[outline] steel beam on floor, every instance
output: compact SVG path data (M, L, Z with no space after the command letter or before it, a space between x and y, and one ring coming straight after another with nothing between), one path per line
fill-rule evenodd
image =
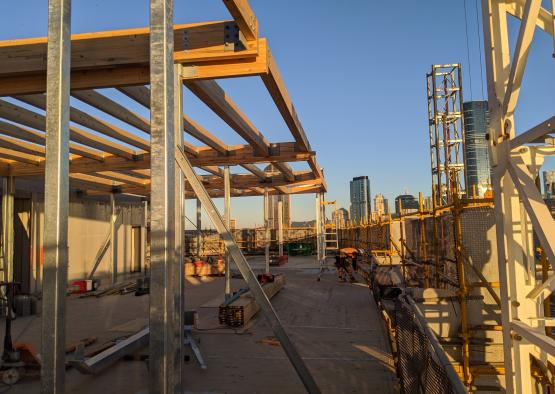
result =
M14 269L13 265L14 249L14 206L15 184L15 177L4 177L2 185L2 256L3 260L2 269L2 281L12 282Z
M176 260L175 237L175 212L176 208L175 193L174 82L173 45L173 0L150 0L150 74L151 96L151 259L150 294L149 388L151 393L174 393L181 392L180 351L182 344L178 342L181 336L182 327L176 326L174 314L180 312L175 310L175 297L178 280L174 275Z
M242 275L267 321L296 371L303 384L309 393L318 393L320 392L313 378L300 355L284 329L273 307L237 244L235 242L231 233L226 226L215 205L202 183L195 173L191 164L182 149L176 149L176 154L175 158L179 166L197 197L201 200L206 212L225 244L226 248Z
M47 87L46 136L45 191L45 215L42 316L41 384L43 393L63 393L65 388L65 325L68 255L67 240L68 236L69 168L69 114L71 43L71 0L50 0L48 5Z

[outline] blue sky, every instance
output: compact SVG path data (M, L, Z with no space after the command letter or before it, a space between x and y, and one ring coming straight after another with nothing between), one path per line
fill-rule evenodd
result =
M466 0L470 59L468 59L465 35L464 0L390 1L351 0L345 3L334 0L249 0L259 20L261 35L267 38L304 127L325 173L329 187L328 200L337 200L339 205L348 208L349 191L348 182L354 176L369 175L372 194L382 193L391 200L402 192L430 194L430 184L425 77L432 63L462 63L465 100L477 99L483 99L476 19L476 0ZM554 64L552 59L553 41L538 31L530 56L516 117L517 128L522 131L553 115L555 79ZM149 18L148 0L73 0L73 33L146 26ZM286 126L258 77L219 81L222 85L261 131L273 142L292 140ZM0 1L0 39L47 35L47 0L20 0L16 1ZM227 11L220 0L176 0L175 23L229 19ZM191 94L185 92L185 112L229 144L244 142ZM232 216L238 219L239 227L262 223L262 198L243 198L232 200ZM314 216L314 195L293 196L293 220L311 220ZM516 38L518 24L510 21L511 35Z

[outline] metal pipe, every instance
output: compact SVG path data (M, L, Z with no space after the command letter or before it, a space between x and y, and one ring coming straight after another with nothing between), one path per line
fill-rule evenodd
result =
M117 219L116 202L115 193L111 193L110 196L111 216L110 223L110 247L111 277L111 281L112 285L117 283L118 269L117 263L118 257L117 227L116 226Z
M265 237L265 273L270 274L270 239L271 238L269 225L269 200L268 189L269 188L265 187L264 192L264 215Z
M321 227L320 223L321 217L321 208L320 193L316 193L315 198L315 204L316 211L315 226L317 253L317 260L319 264L321 261L321 240L320 242L321 234Z
M230 230L231 219L230 216L230 173L229 166L225 165L224 168L224 218L225 224L228 230ZM225 255L225 299L228 299L231 295L231 280L230 261L230 257L228 252L226 250Z
M182 173L178 167L174 163L174 171L175 187L174 196L176 208L174 213L175 227L175 247L176 263L171 267L172 275L175 279L173 300L175 312L173 316L174 329L178 331L176 355L173 366L176 384L176 391L183 390L183 364L184 356L183 352L184 336L184 331L179 328L184 326L184 315L185 311L184 292L184 267L185 221L185 181ZM174 104L174 137L176 146L180 148L184 146L183 115L183 83L181 78L182 64L174 64L174 70L173 93Z
M196 204L196 226L197 232L196 230L197 242L197 255L200 259L200 257L202 253L202 228L201 215L201 211L202 205L200 199L197 199Z
M15 184L15 178L10 176L3 178L2 189L2 223L3 229L2 233L3 261L3 272L2 270L3 281L12 282L14 270L13 264L14 252L14 206Z
M174 314L180 312L175 310L175 296L178 283L174 276L176 260L175 245L175 146L174 102L173 23L173 0L150 0L150 56L151 118L151 255L150 296L149 391L153 393L181 392L182 375L178 373L180 365L181 344L178 342L183 328L175 325Z
M65 389L65 323L67 280L68 250L69 156L69 117L71 50L71 0L49 0L48 8L47 73L46 149L45 172L45 215L42 320L42 348L41 389L42 393L63 393Z
M462 253L462 231L461 214L462 210L459 199L458 191L458 187L455 187L452 197L453 205L453 229L455 245L455 254L459 287L458 295L461 314L461 335L463 344L462 348L463 370L465 384L469 387L472 382L472 376L470 368L470 349L469 332L468 309L467 301L468 291L466 280L464 262L464 257ZM451 178L455 177L454 170ZM450 181L456 181L454 178Z
M284 252L283 247L284 240L283 235L283 195L280 194L277 198L278 198L278 234L279 252L279 256L283 256Z

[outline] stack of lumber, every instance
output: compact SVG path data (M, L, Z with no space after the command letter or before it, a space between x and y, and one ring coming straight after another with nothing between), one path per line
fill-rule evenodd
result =
M220 324L232 327L241 327L248 323L256 314L260 310L260 306L255 302L254 297L250 291L241 296L236 300L226 306L222 305L219 308L218 316ZM262 287L269 300L285 286L285 277L282 275L274 275L274 282L268 282L263 284Z
M255 302L254 297L249 290L227 306L224 305L224 293L200 306L197 310L195 325L195 329L205 330L210 329L223 328L227 326L236 327L240 327L248 323L256 314L260 309L259 305ZM286 285L285 276L281 275L275 275L273 282L264 283L262 286L265 293L270 300L275 295Z

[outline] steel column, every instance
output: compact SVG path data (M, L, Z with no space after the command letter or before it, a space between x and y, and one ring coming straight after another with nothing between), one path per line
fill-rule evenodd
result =
M31 235L30 239L31 249L31 266L33 270L33 291L38 294L41 290L42 283L41 278L42 274L42 270L40 258L40 249L41 249L39 232L40 224L40 217L38 197L33 191L31 199Z
M320 193L316 193L316 224L315 222L316 230L316 258L319 264L321 263L322 257L322 250L321 237L322 227L320 223L322 211L322 203L320 200Z
M67 242L68 236L69 165L69 110L71 43L71 0L50 0L48 4L47 85L45 187L45 215L42 320L42 345L41 392L46 393L63 393L65 388L65 318L67 282L68 250Z
M278 197L278 232L279 252L279 256L283 256L283 241L284 243L283 234L283 195L280 194Z
M115 193L111 193L110 196L111 216L110 221L110 251L111 273L111 283L113 284L117 283L118 269L118 253L117 230L117 221L116 200Z
M224 219L226 227L230 231L230 192L230 175L229 166L226 165L224 168ZM228 252L226 250L225 255L225 299L227 300L231 295L231 280L230 261L230 257Z
M13 265L14 251L14 206L15 184L15 177L4 177L2 185L2 242L3 252L2 250L3 263L2 280L10 282L13 281L13 275L14 269Z
M181 376L177 376L180 364L180 340L183 327L176 326L174 314L180 312L175 310L175 297L178 279L174 277L176 261L175 236L175 212L176 208L175 189L174 87L173 50L173 0L150 0L150 74L151 96L151 262L150 289L150 333L149 350L150 393L164 393L181 392Z
M270 242L271 234L269 224L269 200L268 189L267 186L264 190L264 215L265 237L265 273L270 273Z
M305 387L309 393L318 393L320 392L313 378L296 349L296 348L289 338L270 302L240 249L235 242L232 235L227 229L223 220L208 193L195 173L191 164L183 151L180 148L176 153L176 160L194 192L202 202L208 215L225 244L226 248L242 275L266 319L274 334L281 344L283 349L288 357Z
M202 233L201 224L202 226L201 217L201 211L202 205L200 199L197 199L196 204L196 225L197 233L196 231L197 239L197 254L199 258L200 258L202 250Z
M184 327L183 315L185 310L184 303L184 246L185 242L184 238L185 220L185 187L183 174L178 167L174 165L175 192L174 196L175 200L175 241L176 261L172 268L172 275L175 279L174 292L174 306L175 312L173 317L175 328ZM174 135L176 147L181 148L184 146L183 118L183 83L181 77L181 65L177 63L174 68ZM178 344L175 355L177 359L173 366L176 379L175 392L183 392L183 354L184 332L181 328L178 335L177 342Z

